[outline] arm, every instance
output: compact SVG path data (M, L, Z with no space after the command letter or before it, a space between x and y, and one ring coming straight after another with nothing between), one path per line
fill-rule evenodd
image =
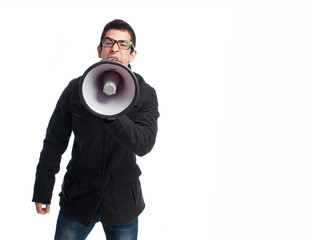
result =
M71 119L69 97L69 92L67 87L62 94L58 102L51 118L46 132L46 136L44 140L43 148L41 152L39 162L37 166L36 178L34 188L33 200L36 204L36 208L38 213L45 213L49 212L49 205L51 202L52 194L55 181L55 174L59 172L60 163L62 155L66 150L71 133ZM46 204L46 208L42 208L42 204Z
M155 143L158 128L157 125L157 120L159 116L158 107L158 103L156 94L155 90L151 88L145 92L145 96L141 97L143 98L142 102L139 107L138 111L134 119L132 121L126 114L120 117L109 123L105 123L106 127L110 133L116 140L119 144L128 149L137 155L142 156L148 153L153 147Z

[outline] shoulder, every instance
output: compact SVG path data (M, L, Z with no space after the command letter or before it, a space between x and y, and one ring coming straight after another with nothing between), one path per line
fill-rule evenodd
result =
M76 78L68 82L67 86L65 88L64 92L65 92L70 95L73 96L71 95L76 95L78 93L79 87L81 76Z
M71 102L77 100L75 99L79 99L79 87L80 77L78 77L68 82L66 87L64 88L62 93L59 99L59 103L66 103L70 104Z
M140 92L142 94L156 92L154 88L146 82L140 74L134 72L135 75L137 79L139 84Z
M67 88L72 89L78 88L80 81L81 77L81 76L74 79L69 82Z
M139 85L139 98L137 104L137 105L142 106L150 103L157 104L158 101L157 98L156 90L150 85L146 82L140 74L136 73L134 73L138 81Z

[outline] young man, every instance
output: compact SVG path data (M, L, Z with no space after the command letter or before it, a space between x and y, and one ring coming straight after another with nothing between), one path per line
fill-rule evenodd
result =
M157 98L155 90L145 82L141 76L135 73L139 83L139 97L137 102L127 114L114 119L102 119L90 114L83 105L79 96L79 85L80 77L71 81L65 89L58 101L48 126L37 170L34 190L33 201L39 214L47 214L50 210L50 206L55 179L55 174L59 172L61 157L66 150L72 131L74 135L74 141L72 151L72 158L68 164L60 195L60 210L56 228L55 239L61 240L70 239L76 240L85 239L97 222L102 223L107 239L112 240L137 240L138 224L138 216L143 210L145 205L143 200L139 177L141 173L140 169L136 163L136 155L142 156L148 153L154 147L157 131L157 120L159 116ZM136 55L135 44L136 40L134 32L130 25L121 20L114 20L106 25L103 31L100 44L97 48L98 56L103 60L117 59L127 66L133 61Z

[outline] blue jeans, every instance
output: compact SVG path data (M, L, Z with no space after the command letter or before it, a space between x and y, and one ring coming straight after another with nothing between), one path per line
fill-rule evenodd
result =
M64 213L62 210L60 210L57 222L56 230L55 235L55 240L84 240L88 235L91 231L97 222L98 223L101 219L100 212L97 212L90 225L87 227ZM106 235L106 240L137 240L138 228L138 218L137 218L131 222L122 225L106 226L103 225L103 228Z

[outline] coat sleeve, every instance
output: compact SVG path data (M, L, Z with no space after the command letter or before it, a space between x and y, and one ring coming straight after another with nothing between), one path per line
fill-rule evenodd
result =
M37 167L35 184L34 187L33 202L39 202L45 204L50 204L51 202L52 194L55 181L55 174L59 172L60 166L61 156L65 151L68 145L69 140L71 133L71 119L69 97L69 91L67 87L63 92L57 103L56 107L49 122L45 138L43 144L43 148L40 154L40 158Z
M109 123L104 123L109 132L115 139L120 145L134 153L139 156L142 156L150 152L153 147L155 143L158 128L157 125L157 121L159 116L158 107L158 102L156 93L153 88L149 88L144 94L142 104L139 108L137 113L133 120L128 117L130 116L124 115Z

